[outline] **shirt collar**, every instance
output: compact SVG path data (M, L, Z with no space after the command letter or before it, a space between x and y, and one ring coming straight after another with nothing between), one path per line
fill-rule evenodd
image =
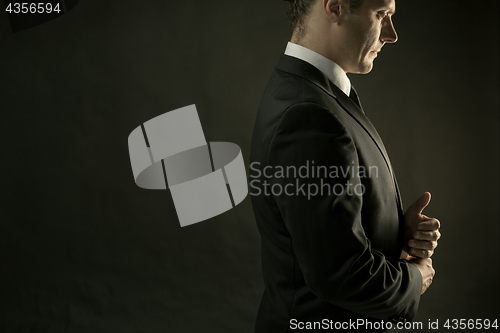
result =
M350 81L343 69L338 65L336 63L320 54L309 49L294 43L288 42L285 52L286 55L300 59L309 63L319 70L342 91L348 96L350 95L351 87Z

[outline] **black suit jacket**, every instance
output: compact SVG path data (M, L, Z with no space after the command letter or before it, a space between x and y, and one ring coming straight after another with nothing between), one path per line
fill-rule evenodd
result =
M399 258L402 248L402 206L392 168L382 141L360 106L332 83L318 69L306 62L286 55L282 55L268 83L257 114L252 141L250 172L250 190L254 212L262 240L262 258L265 289L258 314L255 332L264 333L288 332L297 325L331 320L330 324L360 319L370 321L404 321L413 319L418 307L422 285L421 274L416 267ZM317 327L317 331L324 331L328 326Z

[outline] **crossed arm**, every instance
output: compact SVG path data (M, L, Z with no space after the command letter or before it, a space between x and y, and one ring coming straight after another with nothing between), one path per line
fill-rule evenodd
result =
M274 197L292 241L292 249L307 283L312 292L322 299L352 311L376 318L389 319L395 316L401 316L411 320L416 313L425 277L430 274L422 274L425 265L429 265L430 258L392 261L387 260L384 254L371 247L370 240L366 237L361 221L362 195L348 195L345 191L340 195L319 195L309 198L298 196L278 195ZM354 142L347 131L337 118L327 108L311 103L301 103L293 106L285 112L275 133L268 156L269 165L295 166L304 165L305 160L315 161L317 165L326 165L351 166L351 163L359 163ZM428 225L428 220L421 220L421 216L411 211L406 218L409 227L421 228ZM343 178L326 180L331 187L349 180L354 188L361 180L358 178L347 176ZM416 251L425 251L426 243L417 243L425 249L407 247L409 252L415 255L420 255ZM273 184L279 184L283 189L287 184L288 179L275 179ZM321 185L318 179L301 179L303 183ZM419 242L428 242L423 235L415 240Z

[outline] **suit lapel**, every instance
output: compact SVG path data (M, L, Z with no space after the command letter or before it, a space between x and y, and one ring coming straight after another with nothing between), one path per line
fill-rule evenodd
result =
M315 67L308 63L300 59L289 56L283 54L276 66L276 69L288 72L302 77L312 82L336 100L339 105L367 132L377 146L383 157L392 176L394 177L394 175L387 152L379 135L374 127L362 110L361 105L357 105L353 100L344 93L336 86L323 74Z
M381 153L392 176L394 175L390 161L386 150L381 138L373 125L370 121L366 116L361 107L356 104L351 98L346 95L337 87L333 83L329 82L330 88L333 91L337 90L335 94L332 95L347 113L350 114L353 119L357 121L359 125L365 129L376 145Z
M362 108L361 103L357 104L354 100L349 97L334 84L322 73L317 68L306 62L300 59L282 54L279 61L276 66L276 69L290 73L304 78L310 81L328 94L365 130L377 146L385 161L394 183L399 216L402 223L403 211L401 198L394 173L385 147L378 133L373 125L366 116ZM352 88L356 99L358 100L356 91Z
M337 90L335 94L331 94L343 108L348 113L362 126L375 143L382 155L385 161L393 180L396 196L396 200L398 207L398 213L402 224L403 210L402 201L400 195L395 175L387 152L381 138L373 125L367 117L362 109L361 103L357 104L349 97L342 92L339 88L335 86L332 82L328 81L331 89L333 91ZM357 95L353 87L353 92Z

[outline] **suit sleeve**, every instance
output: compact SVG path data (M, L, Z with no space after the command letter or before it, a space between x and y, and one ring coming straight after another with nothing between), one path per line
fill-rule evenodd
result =
M312 177L312 166L336 166L340 171L359 166L355 143L346 129L334 114L322 106L311 103L301 103L288 108L284 113L272 138L268 153L268 163L275 170L289 170L283 177L276 175L270 181L274 199L282 215L283 220L290 235L294 254L309 288L317 297L353 312L379 319L388 320L395 318L410 320L414 318L418 307L422 285L422 278L419 269L403 260L389 262L380 251L371 248L370 240L366 237L362 224L371 222L361 220L362 196L355 193L361 193L360 178L351 173L339 172L337 176L324 178ZM295 175L291 172L309 164L309 174L305 175L305 169Z

